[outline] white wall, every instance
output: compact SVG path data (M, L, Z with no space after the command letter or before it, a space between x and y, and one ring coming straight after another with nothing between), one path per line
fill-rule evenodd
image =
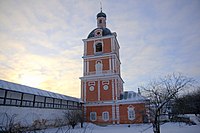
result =
M68 111L66 110L59 109L55 109L37 108L21 107L7 106L0 106L0 125L5 125L7 120L6 121L5 113L10 117L16 114L17 115L15 119L13 120L16 122L21 122L19 123L25 126L29 126L32 125L35 120L39 120L44 119L48 120L49 123L54 123L54 120L57 119L64 119L64 113Z

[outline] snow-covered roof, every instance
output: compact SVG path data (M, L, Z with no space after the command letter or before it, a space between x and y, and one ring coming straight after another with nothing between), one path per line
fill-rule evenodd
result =
M148 99L143 96L133 91L126 91L124 92L120 95L120 100L118 100L122 102L125 101L145 101Z
M2 80L0 80L0 88L8 90L20 92L30 94L41 96L50 97L60 99L73 101L80 102L82 101L78 98L68 96L52 92L39 89L27 86L14 83Z

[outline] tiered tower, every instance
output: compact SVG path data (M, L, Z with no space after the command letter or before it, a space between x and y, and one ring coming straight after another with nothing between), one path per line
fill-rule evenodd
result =
M111 107L110 112L107 110L103 111L109 113L103 113L106 115L116 114L116 110L115 101L120 99L120 95L123 91L123 81L121 77L120 70L120 64L121 64L119 56L119 51L120 47L116 37L117 37L117 33L112 33L106 26L106 14L101 11L101 12L97 14L97 28L91 31L87 38L88 39L83 39L84 44L83 67L83 77L81 77L81 99L85 102L84 109L86 118L91 120L92 115L90 112L94 112L94 110L98 110L100 117L105 117L100 113L103 108L99 106L112 106ZM110 122L116 120L116 115L110 117ZM103 121L103 118L97 122ZM87 118L88 115L91 118ZM94 108L95 106L99 107ZM98 114L95 115L98 116Z
M106 14L101 11L97 15L97 28L91 31L87 38L88 39L83 39L84 44L83 67L83 77L81 77L81 97L84 103L84 115L87 122L100 123L107 124L115 124L124 123L128 124L133 123L141 123L147 121L146 104L147 99L138 94L134 92L130 91L123 92L123 81L121 77L120 71L120 67L119 48L120 50L119 44L117 40L117 34L114 32L113 34L106 26Z

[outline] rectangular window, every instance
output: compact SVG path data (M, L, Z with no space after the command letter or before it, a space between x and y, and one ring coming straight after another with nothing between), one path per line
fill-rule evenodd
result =
M34 95L28 94L23 94L23 100L32 101L33 101L34 97Z
M44 104L44 101L45 97L40 96L36 96L35 99L36 102L43 102Z
M26 101L22 101L22 106L33 106L33 102L32 101L28 101L24 100Z
M5 90L0 89L0 105L4 104L5 91Z
M54 99L54 108L60 108L61 106L61 100L59 99Z
M0 97L3 98L5 97L5 90L0 89Z
M53 108L53 98L46 98L46 103L45 107L49 108Z
M4 103L4 99L0 98L0 105L3 105Z
M13 99L17 99L21 100L21 95L22 93L10 91L7 91L7 98Z
M61 101L62 105L61 108L67 108L67 100L63 100Z
M35 107L44 107L44 103L45 97L40 96L36 96L35 99Z
M96 112L90 112L90 120L92 121L96 121Z

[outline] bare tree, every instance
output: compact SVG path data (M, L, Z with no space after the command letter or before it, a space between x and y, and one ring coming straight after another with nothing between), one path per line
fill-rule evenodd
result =
M169 102L177 97L179 92L180 92L186 88L191 87L189 86L193 85L194 81L192 78L190 78L180 75L182 74L175 75L177 74L174 74L166 76L163 78L158 79L160 80L155 80L149 83L146 87L142 87L142 89L147 97L149 98L150 102L150 107L149 112L150 110L150 116L153 128L154 133L160 133L160 117L163 111L164 112L166 108L166 107Z
M14 114L10 115L6 112L1 114L0 113L3 122L4 123L0 124L0 132L13 133L18 132L22 132L24 127L21 126L20 122L17 122L16 120L17 114Z
M73 110L69 111L65 113L65 117L67 120L69 125L71 125L73 129L74 129L74 128L80 121L82 123L83 122L82 119L83 121L82 116L82 111L78 110Z
M173 106L173 110L172 110L174 114L193 114L197 115L195 116L200 115L200 87L198 87L197 90L195 90L186 94L185 94L177 99L176 99L174 104Z

